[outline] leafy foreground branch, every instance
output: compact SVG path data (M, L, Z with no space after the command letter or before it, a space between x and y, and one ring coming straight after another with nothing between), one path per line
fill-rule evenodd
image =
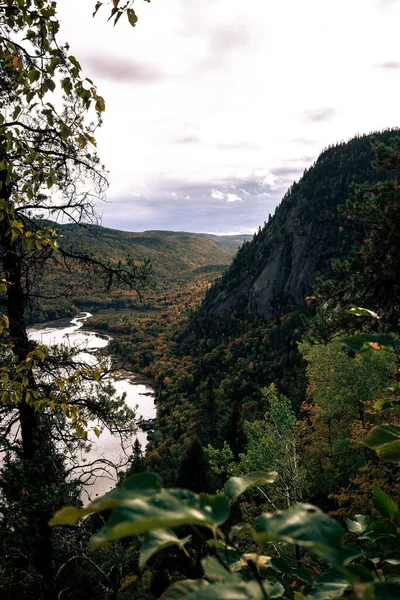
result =
M247 491L262 485L272 485L277 473L256 472L242 477L231 478L225 484L222 492L216 495L197 494L185 489L163 489L159 475L152 473L138 473L126 480L123 485L84 508L65 507L55 515L50 525L76 525L82 517L112 509L111 516L92 541L96 545L137 534L145 534L141 547L139 563L141 570L156 553L174 545L184 552L194 552L192 541L199 536L203 543L201 565L205 575L202 579L177 581L162 594L163 600L253 599L284 598L326 600L343 597L365 599L388 600L400 597L400 587L395 574L396 566L400 564L400 542L397 530L400 514L394 502L379 487L374 489L375 506L386 522L371 522L368 517L359 515L346 523L351 543L343 542L344 531L338 523L318 508L309 504L296 504L286 510L263 514L258 517L256 527L243 523L231 526L231 518L236 500ZM286 558L268 556L272 549L278 549ZM179 537L175 528L192 531L190 535ZM242 552L243 540L251 547L252 552Z

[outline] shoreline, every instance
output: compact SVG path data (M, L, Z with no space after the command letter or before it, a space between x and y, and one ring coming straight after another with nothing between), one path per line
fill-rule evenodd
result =
M81 311L77 315L69 317L63 317L59 319L30 324L28 325L28 329L41 330L49 328L62 329L68 327L73 319L86 311Z
M155 405L157 405L156 383L150 378L140 373L139 374L134 371L133 366L129 362L125 362L121 368L115 372L137 384L145 385L155 390ZM29 325L29 329L39 330L51 329L62 329L68 327L73 319L78 318L82 315L87 314L87 311L80 311L76 314L69 317L65 317L55 320L42 322ZM125 334L119 333L109 333L103 329L90 326L90 320L92 316L97 316L94 312L82 325L82 330L88 330L93 332L100 337L108 338L110 340L123 336ZM114 357L118 359L119 361L119 357Z

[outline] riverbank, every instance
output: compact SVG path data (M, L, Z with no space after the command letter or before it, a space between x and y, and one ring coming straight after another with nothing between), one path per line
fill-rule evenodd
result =
M122 443L120 437L104 429L98 439L91 429L99 424L94 422L89 424L89 440L91 444L90 450L79 457L82 464L82 470L77 472L78 477L85 476L85 464L89 465L96 461L103 461L115 465L115 469L104 476L96 476L90 486L84 486L88 498L96 494L103 494L113 488L117 480L118 471L128 465L135 440L138 439L144 450L148 442L148 431L138 427L136 433ZM46 345L66 345L70 347L78 347L80 359L91 364L98 350L106 348L114 336L82 327L92 317L91 313L82 312L71 319L63 319L39 324L28 329L30 338ZM114 373L112 383L117 396L125 398L125 404L136 412L135 422L147 423L155 420L156 416L155 393L147 378L129 370L125 363L122 369Z

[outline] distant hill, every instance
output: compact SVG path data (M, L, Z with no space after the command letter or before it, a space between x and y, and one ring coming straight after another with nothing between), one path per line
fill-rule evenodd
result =
M62 235L64 247L69 247L87 252L104 260L113 262L124 261L128 255L139 262L147 259L152 262L156 292L150 291L146 298L147 305L153 307L157 304L157 297L169 291L183 286L200 278L211 282L229 266L241 243L253 237L246 234L242 236L221 236L183 232L161 231L128 232L97 226L80 227L75 224L68 224L61 226L46 220L47 225L54 227ZM112 307L120 308L127 305L137 305L137 295L128 292L116 291L112 297L106 299L99 297L95 290L95 282L86 277L80 272L71 273L66 271L61 263L55 263L38 279L37 283L39 295L54 296L56 292L61 292L64 298L39 301L29 317L30 321L34 321L68 315L79 309L97 310L97 308Z
M253 238L252 234L219 235L208 233L197 233L181 232L158 230L151 230L143 232L144 235L153 236L153 235L157 236L161 235L170 236L183 236L188 235L204 237L214 241L218 244L229 246L231 246L237 249L240 245L241 246L244 242L249 241Z
M81 227L74 224L67 224L62 227L64 240L76 247L87 248L93 253L109 260L118 260L129 254L138 260L151 259L157 277L190 277L191 272L201 267L212 265L229 265L241 244L245 241L251 240L253 236L247 234L231 236L220 236L209 234L155 230L140 232L128 232L97 226ZM60 227L52 223L52 227Z

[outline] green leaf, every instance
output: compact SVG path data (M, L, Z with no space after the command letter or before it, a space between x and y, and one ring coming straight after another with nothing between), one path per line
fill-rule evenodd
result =
M264 590L266 591L267 597L272 599L277 598L281 598L285 592L284 588L281 583L274 581L275 582L264 581L262 582ZM257 582L251 582L254 586ZM264 596L261 597L264 598Z
M202 595L195 597L202 598L228 598L231 600L235 598L265 598L258 584L254 581L247 584L236 574L232 573L225 569L223 565L214 557L209 556L201 561L201 563L206 577L213 582L218 582L212 587L214 596ZM282 596L284 592L283 586L279 583L275 581L274 582L264 581L263 586L266 593L266 597L271 598L278 598ZM220 595L223 590L224 595ZM230 596L226 595L229 591ZM257 595L254 596L255 591Z
M201 561L202 567L207 578L212 581L240 581L238 577L227 570L224 567L215 557L209 556Z
M63 123L61 123L60 127L61 137L64 139L62 140L67 140L72 134L72 130L68 126Z
M71 93L73 88L71 80L69 77L67 77L63 79L61 83L62 88L67 95L69 96Z
M369 517L362 515L355 515L354 519L346 519L346 524L349 532L355 533L359 535L363 534L367 529L369 522Z
M47 79L45 82L45 86L48 90L53 91L55 90L56 86L54 81L50 79Z
M307 600L333 600L341 597L349 586L349 582L342 576L332 571L329 571L317 577L314 581L312 591L307 597Z
M254 538L255 532L255 530L249 524L245 523L240 523L231 527L229 534L229 538L232 538L237 536L248 535L252 535Z
M260 471L248 474L242 477L234 477L228 480L225 484L223 490L228 499L233 502L241 495L248 490L257 486L274 483L277 476L276 472L269 473Z
M366 532L361 536L363 539L367 539L373 542L383 539L388 539L393 538L396 536L389 531L385 525L381 522L373 522L369 524Z
M31 84L38 80L40 76L40 72L34 69L33 69L28 72L28 78Z
M370 448L376 451L381 458L391 462L400 463L400 427L392 425L392 426L387 425L383 426L375 427L366 439L365 444Z
M208 583L203 580L188 580L175 583L165 591L160 600L265 600L265 598L277 598L282 596L284 592L283 586L278 583L263 582L265 593L261 590L260 585L254 581L247 582L239 581L234 581L212 584Z
M135 474L125 480L122 486L113 490L104 496L97 499L86 507L81 509L74 507L64 507L58 511L50 522L50 526L59 525L76 525L80 519L87 515L113 508L129 501L129 498L146 498L154 495L161 490L161 479L157 473L141 473Z
M21 111L21 106L18 105L14 110L12 117L14 121L17 119Z
M343 564L347 564L353 560L357 559L358 558L364 554L363 550L358 546L351 544L347 544L341 547L341 556Z
M287 573L290 571L290 567L288 563L285 559L281 558L277 557L279 558L272 558L269 562L269 566L276 571L280 573Z
M354 307L346 311L348 314L352 314L356 316L373 317L371 318L379 319L379 318L378 314L368 309L359 307Z
M388 350L392 351L395 349L400 351L400 341L395 335L375 334L360 334L352 336L346 338L341 341L342 344L352 351L357 353L363 351L375 349L376 350Z
M74 56L71 55L67 58L69 58L69 60L75 68L79 71L81 71L81 66L80 64Z
M171 530L160 529L162 530L154 530L148 533L145 537L140 550L139 567L142 570L150 558L157 553L166 548L176 545L182 549L187 542L192 538L188 536L183 539L179 539L177 535Z
M200 597L196 593L209 587L208 583L202 580L187 580L175 583L166 590L161 597L160 600L189 600Z
M373 563L375 565L379 564L381 561L382 556L379 552L375 546L370 547L366 546L363 547L363 552L369 561Z
M311 585L313 580L313 574L309 569L303 568L296 568L298 569L293 569L290 573L290 574L298 579L299 579L308 584Z
M229 517L229 504L224 496L200 496L187 490L174 489L176 490L162 490L158 493L145 499L132 496L128 494L113 511L107 523L93 539L94 543L101 543L157 529L172 528L182 525L191 524L212 528L223 523Z
M374 581L374 578L371 572L361 565L357 564L348 564L345 571L349 574L349 578L352 583L361 582L367 582Z
M396 551L389 552L388 554L384 556L383 561L394 565L400 565L400 550L396 550Z
M318 508L309 504L297 504L284 511L279 511L275 513L261 515L258 520L259 533L255 535L255 539L260 542L269 541L281 541L310 548L320 555L325 556L333 551L332 559L337 560L343 531L339 524Z
M383 583L377 582L379 583L370 584L373 589L374 596L369 596L365 595L366 599L372 597L376 600L399 600L400 596L400 584L396 583L389 582Z
M139 473L125 480L123 485L95 501L85 508L64 507L51 521L51 525L76 524L80 518L90 514L112 508L114 509L107 523L93 539L97 543L118 539L138 533L143 533L157 529L167 529L187 524L193 524L214 529L228 518L230 511L228 502L224 495L210 496L204 494L198 495L190 491L177 489L168 491L161 488L161 481L158 475L153 473Z
M240 560L240 555L236 552L234 548L225 544L225 543L220 540L211 539L206 542L209 547L217 548L219 556L230 565L236 565Z
M127 10L128 21L132 27L135 27L136 23L137 23L138 19L136 15L134 10L130 8L130 9Z
M391 518L392 519L397 516L399 511L397 506L395 502L380 488L375 483L373 488L374 502L375 507L382 516Z

